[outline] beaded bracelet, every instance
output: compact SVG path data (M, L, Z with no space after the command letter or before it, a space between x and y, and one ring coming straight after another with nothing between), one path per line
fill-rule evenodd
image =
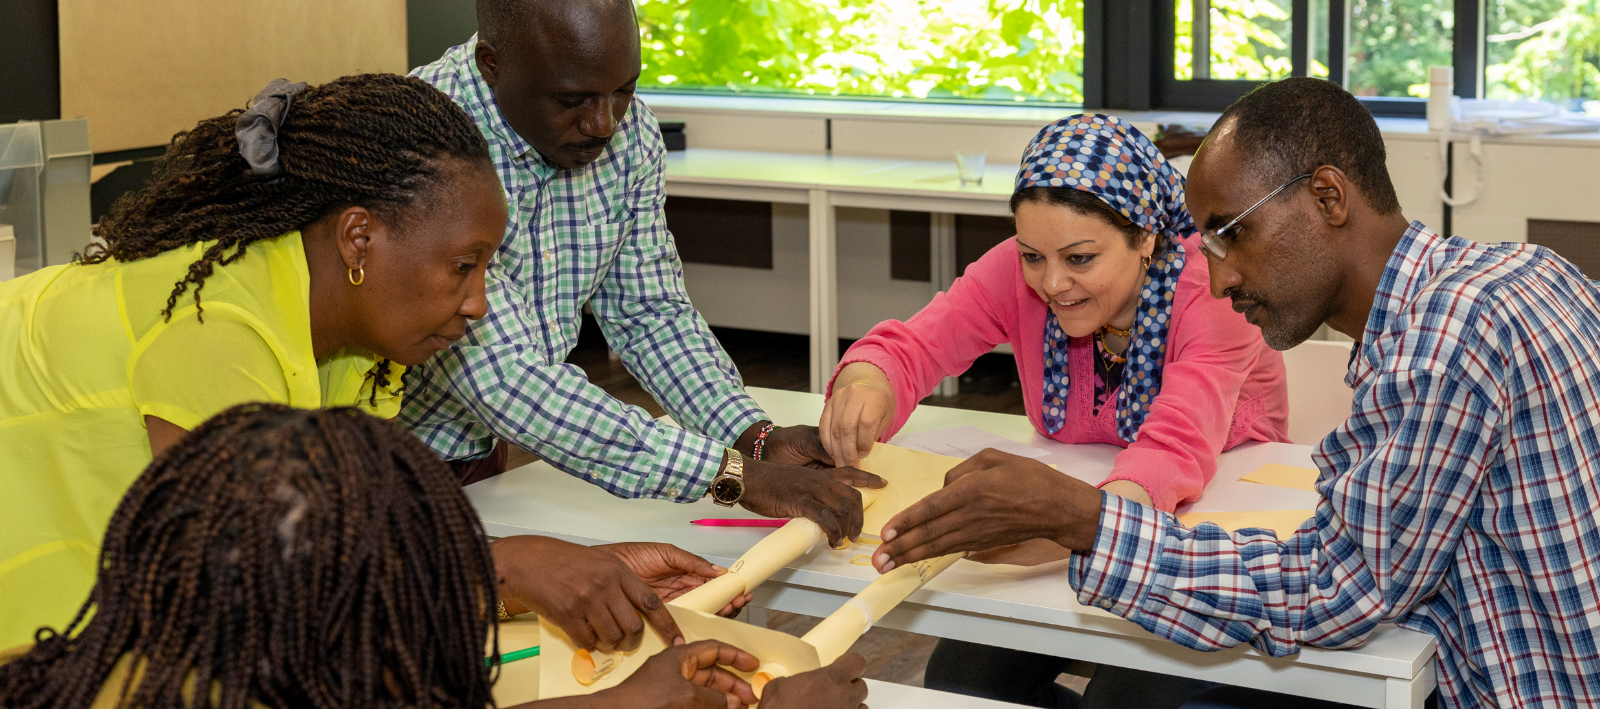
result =
M757 461L761 461L765 442L771 433L777 428L776 424L770 422L759 431L753 445L753 454L752 458Z

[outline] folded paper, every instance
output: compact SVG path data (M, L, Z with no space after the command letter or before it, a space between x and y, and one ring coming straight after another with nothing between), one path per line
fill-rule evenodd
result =
M861 460L860 469L873 473L885 479L888 484L880 490L874 504L864 510L863 533L881 537L883 525L911 505L944 486L945 474L963 461L958 458L917 451L881 443L875 445L871 453Z
M757 587L775 572L808 553L820 543L826 543L826 536L817 524L806 518L796 518L770 534L752 547L728 568L727 573L672 600L671 605L694 609L704 613L717 613L733 599Z
M540 699L540 675L542 660L541 656L501 664L493 692L497 706L509 707ZM535 615L526 615L498 624L499 651L504 655L516 651L540 646L542 638L541 624Z
M1275 532L1280 540L1288 539L1300 526L1314 515L1314 510L1276 510L1271 511L1219 512L1193 512L1177 515L1178 521L1188 527L1194 527L1204 522L1211 522L1231 531L1253 528L1266 529Z
M666 604L687 640L716 639L748 651L764 662L759 670L745 677L755 686L764 686L767 679L813 670L843 654L873 623L957 559L959 554L911 564L883 575L803 638L714 616L734 598L751 591L775 573L827 541L825 533L810 519L793 519L750 548L722 575ZM630 652L604 653L578 650L558 627L543 621L539 687L541 699L586 694L616 686L640 668L647 659L666 648L666 643L652 628L639 648ZM945 474L962 460L878 444L859 466L884 478L888 484L882 489L861 489L864 511L863 537L877 540L884 524L905 508L943 486Z
M1241 481L1306 491L1315 491L1315 483L1319 475L1318 469L1278 464L1267 464L1240 478Z

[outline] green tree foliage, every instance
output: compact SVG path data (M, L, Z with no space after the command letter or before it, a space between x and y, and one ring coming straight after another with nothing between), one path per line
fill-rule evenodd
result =
M1489 98L1538 98L1560 104L1572 109L1600 113L1600 34L1600 3L1595 0L1491 0L1488 16L1486 87Z
M644 65L642 83L648 86L748 92L786 92L807 94L1082 102L1082 0L643 0L639 3Z
M1083 0L639 0L644 65L642 82L646 87L741 92L1065 102L1082 102ZM1492 98L1538 98L1600 111L1600 0L1486 0L1488 95ZM1452 63L1453 0L1348 0L1348 87L1360 96L1427 96L1427 67ZM1285 77L1292 71L1289 46L1291 0L1209 0L1209 76L1214 79L1266 80ZM1176 1L1175 74L1180 79L1192 78L1192 0ZM1327 75L1324 62L1313 61L1312 75ZM1316 41L1319 53L1327 51L1325 37Z

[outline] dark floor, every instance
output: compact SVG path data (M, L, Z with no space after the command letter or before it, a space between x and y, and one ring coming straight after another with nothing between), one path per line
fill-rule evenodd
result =
M742 374L746 386L803 391L808 388L808 346L807 337L721 328L712 328ZM959 396L931 396L924 400L925 404L1023 415L1024 411L1014 361L1009 355L984 355L962 376ZM932 637L882 628L873 628L852 648L868 659L867 677L907 685L922 686L923 670L936 642ZM598 328L587 320L579 344L567 361L584 369L589 379L622 401L640 406L659 416L664 411L619 362L611 359ZM806 633L820 619L771 610L767 627L798 635ZM1063 681L1081 692L1085 679L1063 676ZM850 342L841 341L841 353Z

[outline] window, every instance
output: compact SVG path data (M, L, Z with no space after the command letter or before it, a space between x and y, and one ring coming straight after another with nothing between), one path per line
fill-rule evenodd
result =
M1431 66L1451 66L1453 61L1454 0L1350 0L1347 23L1349 40L1346 51L1347 89L1358 96L1377 97L1409 97L1425 99L1428 95L1428 71Z
M650 90L705 91L799 95L1081 103L1083 99L1083 0L638 0L644 64L641 87Z
M1290 44L1292 11L1289 0L1179 0L1176 4L1175 60L1174 75L1179 80L1203 79L1265 81L1291 76L1292 60Z
M1485 85L1486 97L1493 99L1538 99L1556 103L1570 109L1600 115L1600 3L1593 0L1487 0L1485 11L1486 56Z

